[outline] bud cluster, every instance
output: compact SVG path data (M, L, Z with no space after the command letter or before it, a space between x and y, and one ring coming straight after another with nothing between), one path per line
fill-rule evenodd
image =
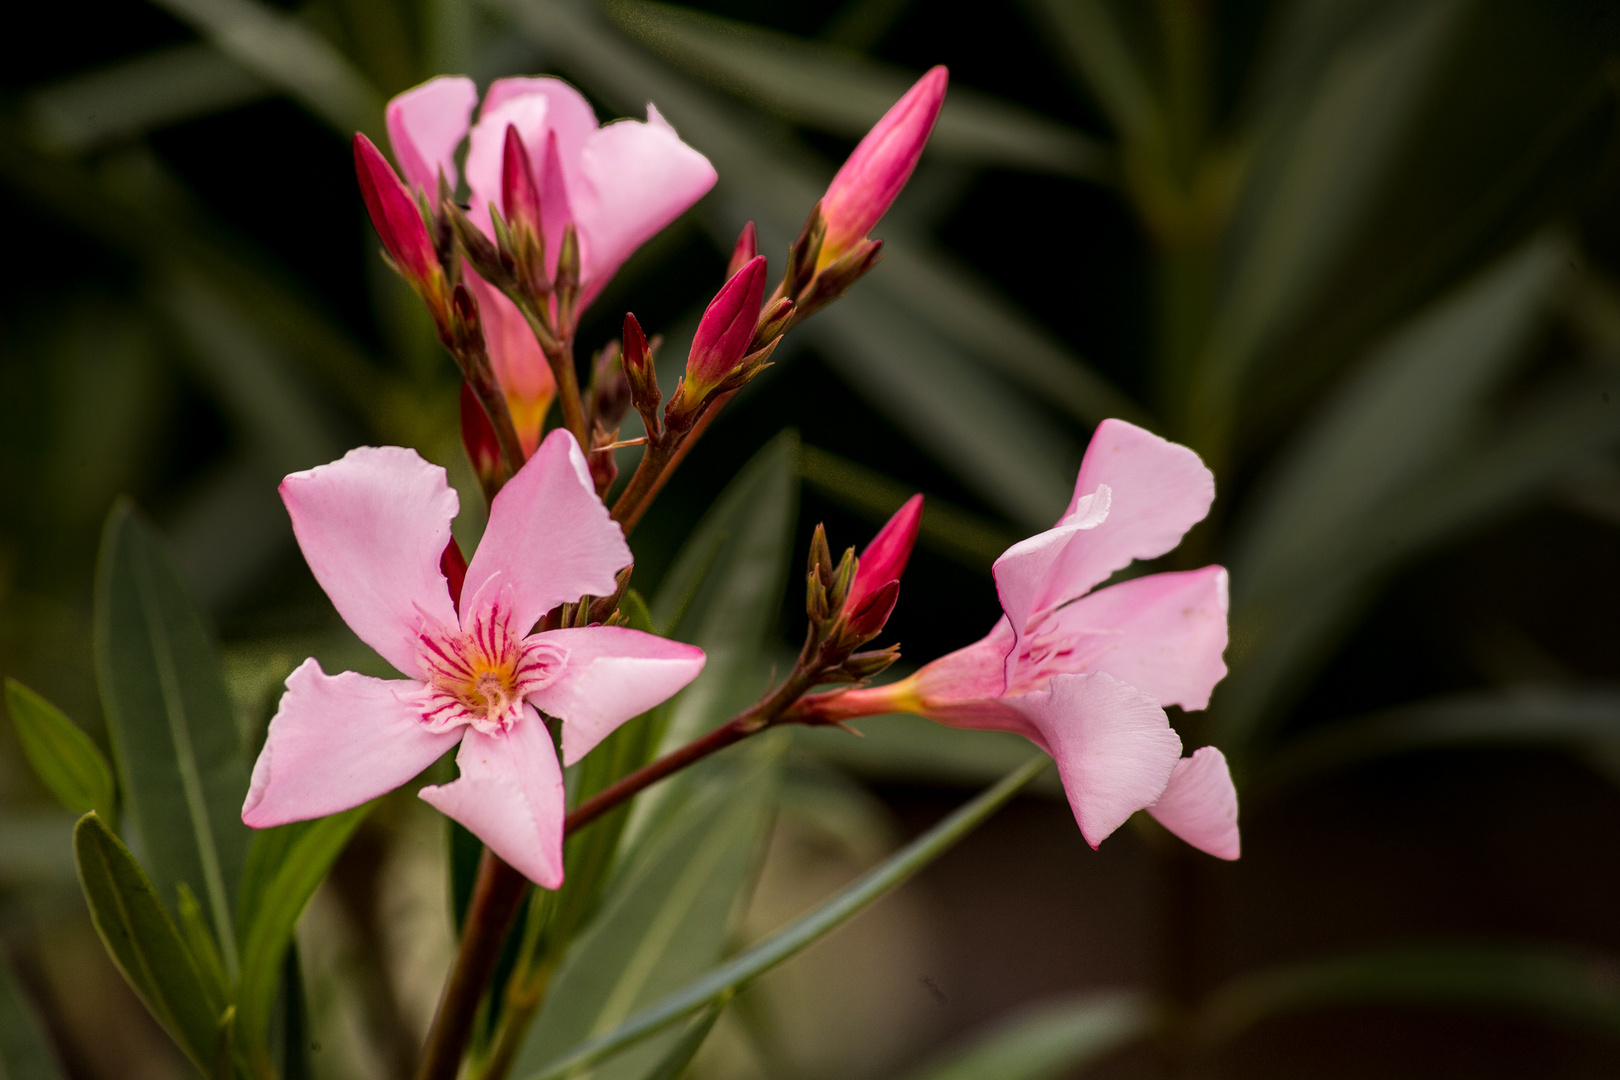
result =
M818 682L858 684L886 670L900 656L897 644L877 651L855 651L880 634L894 608L899 594L899 580L891 580L878 589L862 594L858 587L860 561L853 547L846 549L838 563L834 565L823 525L818 524L813 535L808 559L806 608L809 625L804 656L815 655Z

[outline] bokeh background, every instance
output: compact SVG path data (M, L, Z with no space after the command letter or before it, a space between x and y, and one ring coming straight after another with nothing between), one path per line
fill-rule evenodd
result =
M793 573L819 520L838 546L861 542L913 490L930 503L891 633L914 663L979 638L998 613L987 567L1006 544L1049 525L1063 506L1092 425L1118 415L1195 447L1219 476L1217 508L1165 566L1224 562L1233 573L1231 671L1207 713L1172 717L1189 745L1220 744L1243 790L1244 859L1223 865L1134 824L1091 852L1052 786L1013 805L921 877L742 996L696 1064L704 1080L1014 1076L1155 1077L1607 1077L1620 1072L1620 596L1620 10L1595 0L1122 0L719 2L678 7L635 0L106 0L9 12L0 109L0 178L10 239L0 307L0 665L99 733L89 614L99 529L116 496L128 493L158 524L219 633L245 733L262 724L283 676L311 651L340 668L366 662L300 563L273 489L281 476L365 443L404 443L445 464L477 505L455 433L456 376L407 290L384 267L353 181L347 135L379 131L385 98L437 73L561 73L590 95L603 118L640 114L649 98L719 169L720 186L625 267L582 328L582 352L610 340L625 309L665 334L666 388L741 223L754 218L774 268L837 162L918 72L946 62L953 87L926 158L883 225L887 259L851 296L798 331L695 451L635 539L638 585L651 592L707 506L758 452L789 454L797 492L775 553L768 640L746 671L757 686L802 630ZM446 830L406 792L372 816L307 914L300 933L318 1077L395 1077L425 1025L451 945ZM1020 759L1019 744L887 719L795 740L761 877L732 934L740 945L801 912ZM0 732L0 938L74 1080L177 1077L186 1070L105 959L77 893L65 812L53 808L6 729ZM1169 1025L1140 1039L1145 1008Z

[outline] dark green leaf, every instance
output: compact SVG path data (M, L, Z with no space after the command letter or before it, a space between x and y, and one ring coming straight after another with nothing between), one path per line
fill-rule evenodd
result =
M560 1080L670 1026L731 993L808 946L917 873L982 823L1048 766L1051 760L1043 754L1036 756L832 898L769 937L652 1006L641 1010L612 1030L587 1039L533 1073L523 1074L526 1080Z
M599 913L575 944L549 987L546 1003L518 1056L515 1071L520 1076L578 1043L616 1028L635 1010L671 992L718 961L756 877L779 778L785 732L754 739L743 752L716 759L682 778L690 790L671 818L637 848L632 864L613 879ZM669 1039L659 1039L621 1056L592 1075L617 1079L641 1077L670 1050Z
M1549 948L1485 946L1427 946L1369 952L1290 965L1241 976L1212 994L1191 1018L1193 1039L1208 1048L1228 1043L1260 1022L1279 1015L1330 1007L1386 1004L1499 1009L1528 1014L1606 1036L1620 1039L1620 988L1614 959Z
M191 888L184 881L177 885L179 928L200 973L208 984L212 996L219 1001L228 1001L233 995L233 989L225 973L222 958L201 906Z
M244 1059L267 1068L270 1062L269 1029L285 956L300 914L372 804L368 804L333 816L258 832L248 858L249 871L244 880L241 975L238 987L235 1035Z
M173 904L178 883L188 882L206 903L228 975L237 973L234 907L250 834L240 817L248 780L240 731L223 678L213 640L186 592L156 533L128 503L119 503L108 518L99 557L95 609L95 648L98 679L128 817L138 830L158 893Z
M201 1072L208 1075L213 1067L224 1003L214 997L158 895L135 859L94 813L85 815L75 829L74 844L81 884L97 931L114 963L157 1021Z
M78 815L96 810L106 821L115 822L115 792L111 769L101 752L90 738L51 703L16 680L8 678L6 682L7 705L25 755L38 777L67 809Z
M0 1080L63 1080L61 1068L45 1037L42 1026L31 1003L24 994L6 956L0 951Z
M910 1074L908 1080L1042 1080L1071 1075L1078 1069L1146 1036L1160 1021L1158 1012L1142 994L1118 991L1088 994L1040 1004L998 1023L992 1030L975 1038L968 1047Z
M1041 38L1055 53L1079 83L1091 91L1117 132L1132 141L1151 137L1159 123L1159 105L1106 0L1025 0L1026 5L1046 32Z

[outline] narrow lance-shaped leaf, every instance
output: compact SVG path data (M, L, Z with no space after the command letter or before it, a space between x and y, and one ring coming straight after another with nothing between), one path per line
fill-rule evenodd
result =
M994 813L1051 763L1044 754L1034 757L834 897L742 953L650 1007L640 1010L612 1031L586 1040L533 1073L521 1074L525 1080L560 1080L660 1031L727 995L815 942L928 865Z
M128 816L138 830L158 893L172 905L179 882L190 883L207 909L229 976L237 972L237 953L233 907L250 833L239 817L248 782L239 729L212 639L164 550L161 540L128 503L119 503L108 518L99 558L95 608L95 647L98 679Z
M74 842L81 883L93 923L113 961L156 1020L200 1071L210 1075L214 1065L223 1003L212 994L195 961L138 862L93 812L82 817L75 831Z
M698 1051L710 1033L729 1000L731 995L724 995L692 1021L675 1042L666 1056L652 1071L645 1076L644 1080L682 1080L686 1075Z
M115 822L115 790L110 766L93 741L54 705L16 680L7 678L6 683L7 705L25 755L36 774L63 806L77 815L95 811L106 821Z
M270 1067L269 1026L287 952L300 914L372 804L368 804L330 817L259 831L249 854L243 899L241 975L236 996L237 1011L234 1032L242 1057L262 1070Z

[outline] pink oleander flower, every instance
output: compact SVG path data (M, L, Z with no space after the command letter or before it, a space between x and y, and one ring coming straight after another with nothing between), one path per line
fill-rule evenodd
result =
M1227 641L1227 574L1220 566L1140 577L1091 591L1134 560L1163 556L1207 513L1214 496L1214 477L1193 452L1120 420L1100 424L1083 460L1071 504L1054 528L1013 546L993 566L1004 616L984 639L938 659L897 683L828 696L818 715L831 721L883 712L914 712L955 727L1011 731L1027 737L1053 757L1083 836L1095 847L1137 810L1146 809L1178 836L1212 855L1235 860L1240 851L1235 791L1222 752L1208 745L1185 759L1163 706L1202 709L1226 669L1222 657Z
M856 248L885 214L907 182L920 157L942 106L948 83L948 70L942 64L929 70L868 132L835 176L819 206L827 228L816 268L823 269Z
M708 159L684 143L650 103L646 121L618 120L601 126L585 97L563 80L549 77L499 79L487 89L476 124L471 121L479 97L471 79L443 75L394 97L385 112L390 141L406 181L434 201L441 171L453 189L462 177L454 159L458 146L467 139L465 179L471 192L471 218L493 239L490 204L509 214L502 185L507 127L515 127L532 169L549 272L554 272L565 226L573 224L581 250L580 310L590 303L635 250L679 216L711 188L717 177ZM468 270L466 277L479 303L488 348L526 452L532 452L555 389L549 367L520 313L506 297Z
M623 722L675 694L698 674L705 662L701 650L630 629L599 626L531 632L541 617L559 604L616 592L615 573L632 561L623 534L595 493L583 454L567 430L556 430L495 497L484 536L466 569L458 608L444 567L459 570L449 532L459 502L443 471L404 447L359 448L333 463L288 476L280 487L298 542L317 580L354 632L406 677L385 680L350 672L327 676L312 657L292 673L253 773L242 820L256 829L328 815L362 804L409 781L459 741L457 781L421 789L421 797L471 830L502 858L539 885L555 889L563 879L564 782L552 735L542 714L560 720L563 763L572 765Z

